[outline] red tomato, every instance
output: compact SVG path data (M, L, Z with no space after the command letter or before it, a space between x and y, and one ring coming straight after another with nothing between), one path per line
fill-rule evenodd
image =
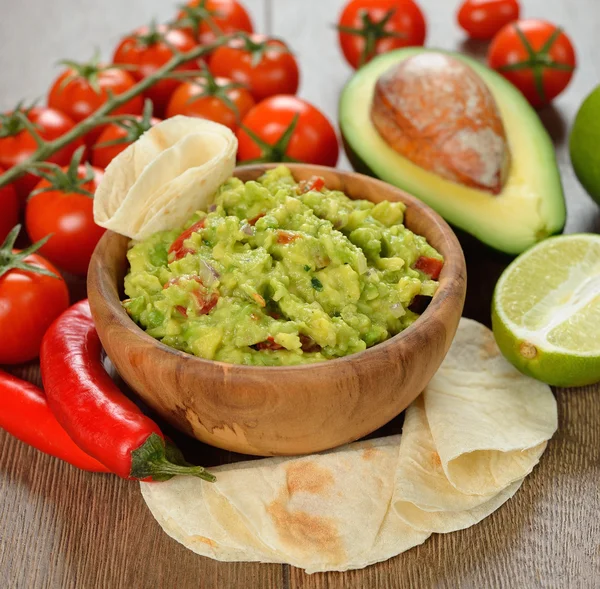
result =
M571 80L576 64L576 56L571 41L561 29L550 23L542 20L528 19L508 24L495 36L489 48L488 57L489 66L500 73L517 87L534 107L539 107L547 104L564 90Z
M196 282L199 285L190 292L196 301L196 310L197 314L208 314L215 307L218 302L219 298L218 292L211 292L207 289L202 280L199 276L188 276L187 278ZM164 286L163 289L169 288L170 286L179 284L182 279L187 277L179 276L169 280ZM185 307L181 306L176 306L178 311L187 317L187 311Z
M16 191L13 185L10 184L1 188L0 189L0 243L2 243L10 231L18 222L19 210L19 202ZM4 173L4 169L0 167L0 176Z
M253 108L242 121L242 125L237 133L239 143L238 156L239 161L255 160L266 161L298 161L335 167L339 153L339 146L335 130L327 118L311 104L294 96L281 95L266 99ZM295 120L295 126L291 134L289 132Z
M183 30L170 28L166 25L152 25L139 28L132 34L124 38L115 50L114 63L132 65L136 67L132 72L136 79L140 80L153 74L174 56L172 48L184 53L189 51L198 45L191 34ZM163 116L171 94L179 82L173 79L162 79L145 92L145 96L151 99L154 105L154 112L159 118ZM193 70L200 69L196 59L176 67L176 71Z
M253 33L253 26L249 14L241 4L235 0L192 0L185 5L179 13L177 24L187 28L192 32L197 40L203 45L213 43L217 38L207 22L207 15L211 18L216 26L225 34L241 31Z
M33 107L28 109L19 108L15 111L0 115L0 165L7 169L21 162L31 156L37 150L37 145L31 133L26 129L17 113L24 113L35 127L42 138L48 141L54 140L73 128L74 122L69 116L53 108L41 107ZM39 178L31 174L25 174L13 183L23 205L26 198L35 185L39 182ZM77 139L72 142L46 160L61 165L68 164L75 150L83 144L83 139Z
M134 142L146 131L161 120L154 117L149 118L143 117L136 117L136 121L125 121L117 123L113 123L106 126L96 141L91 150L91 163L95 166L102 169L106 168L115 157L127 148L130 144Z
M227 126L235 132L241 120L255 104L251 94L247 89L229 79L223 78L213 78L211 74L207 72L203 76L184 82L174 91L169 102L166 113L167 118L179 115L199 117L214 121Z
M489 40L505 25L518 19L519 18L520 8L518 0L465 0L458 13L457 18L459 25L468 33L469 37L476 39Z
M295 58L283 42L261 35L252 35L247 39L233 39L228 45L220 47L214 51L210 60L210 70L215 76L229 78L248 87L252 95L257 102L276 94L296 94L299 83L299 69Z
M338 26L339 42L343 53L347 61L353 68L357 68L371 60L377 55L396 49L409 46L423 46L426 36L426 23L422 12L418 5L412 0L350 0L345 7L339 19Z
M52 233L52 237L38 250L52 262L67 271L82 276L86 274L90 258L97 243L105 230L94 223L93 216L93 195L103 175L102 171L96 168L91 168L92 176L87 178L88 167L80 165L76 170L64 168L63 172L68 178L60 181L61 188L55 188L45 179L41 180L35 190L46 190L31 197L26 207L26 228L31 239L37 241ZM91 195L82 194L77 190L86 191Z
M202 219L194 224L186 230L181 233L171 245L168 251L169 260L171 261L180 259L184 257L189 253L194 253L194 250L185 247L184 242L194 233L199 231L204 228L207 219Z
M105 64L101 64L94 58L91 62L79 64L68 62L68 67L56 80L50 90L48 97L48 105L68 114L76 123L88 117L107 101L109 94L118 95L128 90L135 85L135 79L129 72L115 68ZM115 110L110 114L141 114L143 107L143 100L142 96L137 96ZM103 129L98 127L88 133L85 138L86 145L91 146Z
M437 280L440 274L443 267L444 262L435 258L428 257L424 256L420 256L416 261L413 267L418 270L430 276L433 280Z
M38 356L43 336L49 326L69 305L69 295L67 286L57 270L47 260L36 254L25 255L21 261L28 265L54 274L54 277L26 270L10 269L4 273L5 268L0 267L0 342L0 364L16 364L29 361ZM19 255L19 250L12 249L18 230L4 244L0 258L5 260L10 253Z

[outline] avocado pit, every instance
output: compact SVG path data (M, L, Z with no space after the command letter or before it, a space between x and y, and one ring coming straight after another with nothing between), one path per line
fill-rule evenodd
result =
M494 194L500 193L508 175L511 156L501 115L493 96L484 81L466 64L444 53L428 52L415 55L399 62L382 74L377 80L370 112L372 123L383 139L397 152L419 166L453 182Z

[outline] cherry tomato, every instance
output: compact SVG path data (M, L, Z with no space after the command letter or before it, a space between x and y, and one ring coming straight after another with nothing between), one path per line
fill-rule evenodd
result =
M34 191L41 191L32 196L28 202L26 210L26 228L31 239L37 241L51 234L50 238L40 249L40 253L62 269L77 275L85 276L94 248L105 230L94 223L93 214L93 195L103 175L100 169L80 165L76 167L62 168L63 176L55 172L53 184L46 179L41 180Z
M457 19L460 26L468 33L469 37L476 39L489 40L505 25L518 19L519 18L520 8L518 0L465 0L458 12Z
M166 113L167 118L180 115L199 117L214 121L227 126L235 132L241 120L255 104L251 94L245 87L226 78L213 78L208 71L200 77L184 82L174 91L169 102Z
M49 141L54 140L73 128L74 122L69 116L53 108L41 107L33 107L26 109L18 108L14 111L0 115L0 165L8 169L31 156L37 150L37 145L31 133L26 129L21 116L25 115L30 122L34 125L39 135L45 140ZM39 178L31 174L26 174L15 181L14 185L22 205L34 186L39 182ZM83 144L83 139L77 139L72 142L51 156L48 161L62 165L68 164L75 150Z
M253 26L249 14L241 4L235 0L192 0L185 5L179 13L177 24L190 29L200 44L206 45L214 42L217 37L207 22L207 16L212 19L215 25L225 34L241 31L253 33Z
M297 161L328 166L335 166L339 153L339 146L335 130L327 118L311 104L294 96L280 95L266 99L253 108L244 118L237 134L239 144L237 157L241 161L255 160L266 161Z
M26 254L36 250L35 245L22 252L12 248L20 228L16 226L2 247L0 257L0 313L0 364L16 364L26 362L38 356L43 336L49 326L69 305L69 295L67 286L55 267L42 257L34 253ZM31 268L31 270L11 268L11 260L16 255L18 261Z
M74 121L78 122L88 117L107 101L109 94L118 95L128 90L135 85L135 78L128 72L99 62L96 57L87 63L66 62L68 67L56 80L50 90L48 97L48 105L68 114ZM142 96L137 96L115 110L110 114L141 114L143 107L143 100ZM88 133L85 137L86 144L90 147L103 129L98 127Z
M563 30L546 21L534 19L527 19L508 24L495 36L489 48L488 57L489 65L514 84L534 107L539 107L547 104L564 90L570 81L576 66L576 57L572 43Z
M136 117L135 120L112 123L106 126L96 141L91 150L91 162L95 167L103 169L107 167L113 159L139 138L145 132L161 120L153 117L148 114L141 117Z
M0 189L0 243L2 243L10 231L18 222L19 210L19 200L14 185L10 184L1 188ZM0 176L4 173L4 169L0 167Z
M140 80L153 74L173 57L173 48L184 53L194 48L197 44L192 34L180 29L170 28L166 25L152 25L138 28L133 34L124 38L115 50L113 61L117 64L128 64L136 67L132 72L136 79ZM151 99L154 105L154 112L159 118L163 116L171 94L178 84L178 80L170 79L162 79L145 92L145 96ZM177 67L175 71L195 70L200 68L195 60L184 63Z
M426 23L422 12L418 5L412 0L352 0L346 4L338 22L338 30L339 42L344 56L349 64L355 69L363 65L378 55L396 49L409 46L423 46L426 36Z
M233 39L230 43L215 50L210 60L210 70L215 76L229 78L248 87L252 95L257 102L276 94L296 94L299 83L299 70L296 60L285 44L281 41L261 35L252 35L246 39Z

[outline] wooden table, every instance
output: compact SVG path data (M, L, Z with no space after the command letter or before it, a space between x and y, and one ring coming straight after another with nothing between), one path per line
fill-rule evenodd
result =
M83 473L20 443L0 430L0 586L12 588L142 589L159 588L348 588L511 587L586 588L600 585L600 389L598 385L575 390L557 390L560 428L539 465L513 500L475 527L448 535L434 535L423 545L388 561L357 572L307 575L292 566L218 563L191 553L165 535L147 511L136 484L112 476ZM52 65L60 58L83 59L99 46L107 55L122 33L153 18L170 19L173 9L170 2L155 0L53 0L32 0L6 3L0 24L3 49L0 53L0 109L8 109L20 99L43 96L57 71ZM568 231L600 231L599 209L583 191L573 174L566 146L569 128L582 98L600 81L600 62L597 47L600 18L599 0L521 0L525 16L544 17L564 26L576 44L580 65L572 84L555 106L540 113L556 143L569 209ZM332 26L344 0L246 0L257 29L286 38L299 56L303 77L300 94L325 110L335 120L338 94L351 72L342 61ZM506 261L465 243L469 265L470 287L466 315L488 322L491 287ZM458 0L420 0L429 21L429 45L484 55L486 46L466 41L453 20ZM237 458L180 438L187 451L208 466ZM19 374L38 382L36 365L17 368ZM384 432L399 428L393 422Z

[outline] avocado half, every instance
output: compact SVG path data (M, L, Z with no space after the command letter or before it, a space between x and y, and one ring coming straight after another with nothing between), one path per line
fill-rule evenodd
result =
M449 55L466 63L485 81L497 102L504 124L512 159L508 176L502 191L497 195L464 186L445 179L416 165L390 147L379 134L371 122L370 108L376 82L380 75L397 63L416 54L432 50L420 48L407 48L383 54L361 68L347 84L341 95L339 113L341 131L347 154L355 170L377 177L408 192L424 201L453 225L471 234L485 244L508 254L518 254L550 235L562 232L566 218L565 202L553 144L537 114L518 90L503 77L473 59L457 53L435 50Z

